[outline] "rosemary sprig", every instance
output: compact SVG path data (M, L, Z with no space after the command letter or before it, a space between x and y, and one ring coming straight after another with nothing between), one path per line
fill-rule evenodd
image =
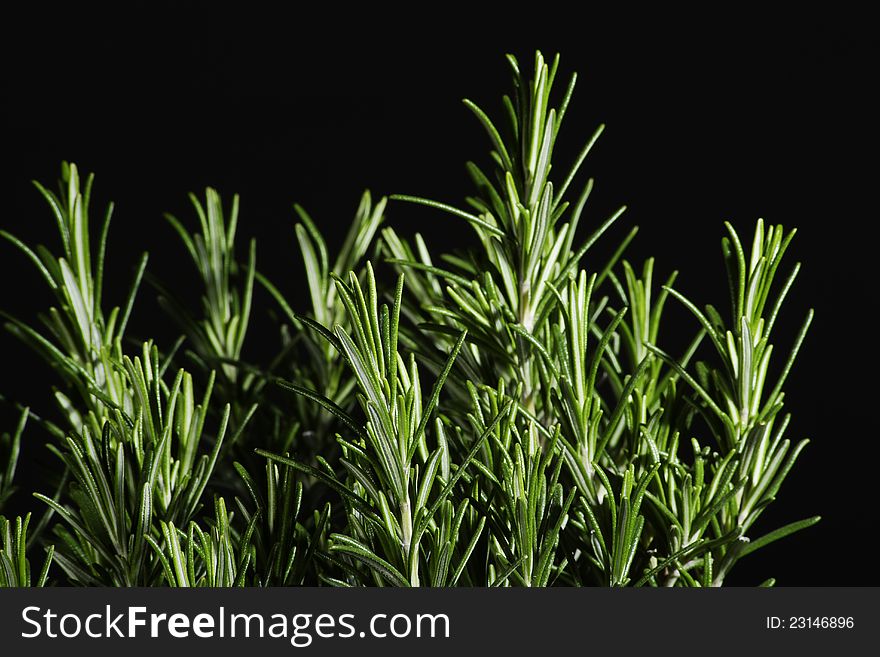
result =
M811 310L774 381L770 337L800 266L779 282L776 275L795 233L758 221L748 251L730 223L721 245L731 293L727 320L713 305L697 306L677 287L677 272L658 284L654 258L634 264L624 257L637 229L630 230L604 261L594 260L592 247L624 213L624 207L586 229L592 183L581 170L604 127L599 126L567 168L556 163L563 118L572 110L576 76L560 87L560 59L537 54L530 68L509 56L514 92L502 99L501 121L465 100L490 140L489 165L467 163L476 190L463 207L413 196L393 196L392 211L405 212L408 203L426 205L473 230L474 239L454 253L433 253L421 235L407 239L385 224L386 201L365 193L341 248L333 259L318 224L298 205L294 233L304 266L305 307L297 307L258 267L253 239L242 262L237 254L238 196L226 207L215 189L192 199L198 228L167 216L199 275L200 307L190 308L150 274L164 306L184 332L176 345L124 342L147 259L141 259L125 303L107 311L102 295L112 205L95 240L88 221L92 176L82 181L75 165L64 165L58 194L38 185L55 219L61 250L28 246L6 231L0 231L35 267L56 299L38 328L4 313L7 327L56 369L58 424L23 408L18 426L0 441L0 505L9 503L23 432L30 417L52 435L61 484L51 495L37 493L53 531L28 535L29 516L0 521L0 585L46 584L49 565L63 584L128 586L362 586L721 586L739 559L818 522L813 516L755 536L755 524L776 497L807 442L788 439L783 391L812 318ZM263 290L281 339L267 363L249 361L257 313L263 312ZM684 353L668 353L665 307L679 302L695 319ZM54 541L39 577L31 577L28 542L45 544Z

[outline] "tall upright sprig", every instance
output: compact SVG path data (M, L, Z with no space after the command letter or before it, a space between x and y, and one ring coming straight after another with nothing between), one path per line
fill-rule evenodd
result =
M112 361L121 359L123 338L147 261L146 252L139 260L130 290L124 304L105 313L103 302L104 273L109 230L114 206L109 204L104 214L96 246L90 224L89 210L94 175L90 174L83 185L76 165L63 163L58 195L37 182L33 182L49 205L56 223L61 243L61 254L57 256L48 248L40 244L33 249L5 230L0 230L0 235L12 243L30 259L54 295L57 305L39 317L46 330L42 333L20 320L3 313L7 329L40 354L61 376L66 386L75 392L77 398L71 399L68 391L56 391L56 398L71 428L77 431L87 422L93 432L100 433L101 422L108 417L113 408L129 413L133 410L131 392L118 368L113 367Z
M259 280L276 300L286 317L298 332L291 340L291 347L297 350L298 355L291 363L292 370L288 377L317 390L321 390L344 408L350 408L354 403L355 380L340 358L332 344L310 327L311 321L325 327L346 326L348 321L345 305L337 292L337 284L334 277L361 270L364 259L374 245L376 233L384 220L386 198L374 202L368 190L362 194L357 210L340 249L332 261L327 243L318 226L306 210L298 204L294 207L300 221L295 225L296 237L303 263L308 291L308 312L298 313L275 285L264 276L258 275ZM332 421L334 416L323 413L319 407L306 403L296 407L300 418L311 425L313 430Z
M783 303L800 270L800 262L795 265L774 297L773 291L776 272L796 230L786 232L780 224L766 229L763 220L758 220L748 258L737 233L729 223L725 224L729 235L721 241L730 291L731 321L728 325L713 306L707 305L704 312L680 293L670 291L696 318L709 338L717 358L717 362L698 362L694 377L656 347L648 346L671 364L694 391L694 404L710 428L717 448L725 457L725 498L715 521L715 532L745 534L772 501L808 440L803 439L793 445L785 436L790 416L778 419L783 406L784 386L813 318L813 310L809 311L773 387L766 393L773 346L769 340ZM750 543L745 538L724 552L712 581L719 584L736 560L769 542L814 524L820 519L812 517L786 526Z
M489 175L471 161L467 168L479 194L468 199L470 210L463 210L441 203L411 196L396 196L392 198L431 206L468 221L477 234L481 248L462 257L444 257L448 268L437 267L420 245L416 251L388 229L384 240L395 264L417 272L425 279L415 283L419 289L436 292L440 286L443 294L432 294L420 300L427 321L467 328L475 349L492 350L497 356L472 366L491 379L502 376L511 382L522 380L525 406L531 411L541 413L538 399L541 359L533 339L547 340L550 316L559 301L556 293L578 269L584 256L601 234L625 211L623 207L602 223L588 238L575 247L576 234L594 183L589 179L573 200L567 194L604 127L600 126L584 146L566 176L554 184L551 178L553 152L577 79L573 75L556 107L552 92L557 75L559 56L549 63L538 52L531 79L521 68L516 58L507 56L513 72L515 95L504 99L506 130L500 130L485 112L469 100L464 102L482 124L491 140L494 169Z
M198 218L200 231L192 234L179 219L169 213L164 215L180 237L198 272L203 285L201 317L194 317L169 295L165 294L160 298L175 319L181 323L196 355L208 369L218 369L232 385L241 377L236 363L240 358L250 320L256 260L256 241L250 240L247 264L243 267L236 261L235 242L239 210L239 196L234 194L226 219L221 197L215 189L209 187L205 191L204 205L193 193L189 198Z

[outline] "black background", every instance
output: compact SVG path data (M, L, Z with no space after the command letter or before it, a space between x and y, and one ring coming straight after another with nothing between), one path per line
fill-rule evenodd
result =
M323 16L306 16L303 10L239 12L189 2L168 6L125 3L126 9L76 10L45 6L3 19L2 126L1 225L28 241L55 244L53 219L29 180L53 184L63 158L97 174L93 215L110 199L117 203L109 259L109 302L121 302L137 254L151 251L150 272L191 294L192 265L161 214L166 210L193 221L185 193L213 185L226 195L242 194L240 235L258 237L258 267L295 299L304 279L293 230L292 202L304 204L334 244L338 244L365 187L380 195L410 192L458 205L470 189L463 165L469 158L485 164L489 147L480 127L459 101L466 95L496 116L510 81L504 52L513 52L529 67L534 49L562 54L562 72L579 72L578 87L556 150L563 168L600 122L608 127L584 169L597 181L583 225L596 225L623 203L630 209L595 252L606 255L633 223L642 228L627 257L635 263L656 255L658 276L681 269L677 287L699 303L726 304L726 287L719 246L725 219L749 239L756 218L800 228L787 260L805 264L775 334L777 366L810 307L817 316L787 388L787 407L794 415L788 437L812 439L762 524L767 528L815 514L824 516L820 525L744 560L728 581L752 585L771 575L782 585L859 585L879 582L868 558L878 437L871 379L877 346L872 316L875 307L876 109L871 102L878 60L877 44L854 29L865 18L816 16L769 26L762 17L630 16L611 19L544 6L534 14L475 16L473 11L421 9L386 17L334 7ZM8 244L0 244L0 308L29 320L50 303L50 294L30 265ZM0 337L0 393L47 410L45 367L5 332ZM426 209L392 204L387 220L405 235L420 230L435 251L460 245L472 236L457 220ZM134 326L166 340L174 336L145 287L133 319ZM666 344L680 344L696 330L692 318L670 304ZM27 433L26 467L37 472L46 456L37 429ZM15 414L2 408L3 428L10 428Z

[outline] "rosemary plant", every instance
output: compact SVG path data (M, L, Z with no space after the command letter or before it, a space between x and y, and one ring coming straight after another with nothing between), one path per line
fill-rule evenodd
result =
M755 523L776 497L807 441L788 439L783 390L812 318L812 310L775 378L771 335L800 265L779 282L776 275L795 233L758 221L748 251L730 223L721 244L731 292L727 318L712 305L698 306L676 287L677 273L657 284L654 258L635 265L623 257L637 229L633 227L602 261L591 250L624 214L624 207L585 231L593 182L580 172L603 128L594 131L568 168L557 162L554 151L574 95L576 76L562 84L558 57L548 62L539 52L529 68L510 55L514 93L503 98L500 120L464 101L490 138L489 166L467 163L475 189L464 208L414 196L392 196L390 205L365 193L341 249L332 260L319 226L299 205L294 233L304 265L305 308L297 307L258 267L253 239L242 262L236 249L239 197L225 206L218 192L208 187L203 201L191 194L198 228L166 215L197 271L202 302L194 309L151 272L160 302L184 333L171 345L124 340L148 258L138 261L130 294L109 312L102 295L112 204L94 241L88 215L93 176L82 181L75 165L63 165L59 194L37 185L55 218L61 251L29 246L4 230L1 234L33 263L55 297L39 329L6 313L6 327L57 370L55 421L22 408L19 424L0 441L0 509L10 499L25 424L31 420L54 437L47 449L57 457L59 488L35 494L47 513L29 540L29 516L0 521L0 586L58 583L125 586L266 586L316 584L336 586L720 586L738 560L819 520L806 517L756 537ZM475 238L455 253L433 253L420 234L408 239L384 224L386 211L405 213L411 202L431 207L469 225ZM266 363L248 359L252 319L264 311L278 322L278 350ZM681 354L664 345L664 309L678 302L694 316L692 338ZM39 577L31 577L29 543L48 547Z
M16 489L13 483L19 459L22 436L28 420L29 409L25 408L21 413L20 418L12 435L5 432L0 435L0 462L4 463L4 467L0 474L0 512L2 512L5 505Z

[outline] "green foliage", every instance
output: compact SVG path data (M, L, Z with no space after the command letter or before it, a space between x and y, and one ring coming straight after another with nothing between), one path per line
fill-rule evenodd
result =
M56 220L62 251L29 246L0 230L36 266L55 298L39 330L6 314L6 327L51 364L58 374L57 423L40 416L38 424L55 437L48 449L58 457L59 484L52 494L39 494L58 549L50 552L37 583L44 584L53 558L65 584L127 586L553 586L720 586L738 560L819 520L797 520L756 538L754 524L772 503L807 442L786 438L789 416L782 413L786 382L812 318L811 310L780 370L772 368L770 336L800 266L779 284L775 275L795 233L758 221L748 255L730 223L722 243L731 296L727 320L711 305L700 308L675 287L676 271L658 286L654 258L635 266L623 257L637 230L633 227L602 261L591 251L625 208L585 230L593 181L582 179L582 167L603 129L597 129L568 168L554 163L554 150L575 89L575 76L560 88L559 57L547 62L538 52L529 70L509 56L515 86L498 122L468 100L465 104L486 131L491 147L489 166L467 164L476 190L465 208L413 196L394 196L393 210L407 212L407 202L429 206L472 228L476 239L455 253L434 254L421 236L403 237L385 223L386 203L365 193L341 248L333 260L316 222L298 205L294 232L305 273L293 281L309 293L302 309L258 269L253 239L242 263L236 251L239 197L225 208L217 191L207 188L204 201L191 194L198 230L167 214L197 272L201 306L193 308L151 273L162 304L184 333L176 344L133 347L123 340L147 258L140 261L126 302L106 313L101 294L111 205L96 242L90 235L88 209L93 177L82 185L75 165L64 165L59 195L38 186ZM0 585L29 584L27 518L0 522ZM665 308L678 302L695 317L689 346L674 356L664 348ZM17 429L1 441L0 505L9 500L25 423L33 415L24 409ZM266 363L249 360L252 320L266 309L278 328L277 352ZM48 531L29 540L45 545Z
M166 214L166 218L178 234L197 270L204 288L202 299L202 317L198 319L192 316L184 306L164 290L160 299L171 316L181 324L194 355L206 369L217 368L230 383L235 383L239 373L235 365L240 358L250 319L256 262L256 241L251 239L246 269L242 271L235 258L235 237L238 220L239 196L233 197L228 220L224 220L223 206L217 190L208 187L204 206L192 193L189 198L199 219L200 233L191 234L174 215ZM234 277L244 275L241 288L235 286Z
M361 580L381 584L418 586L424 581L436 586L450 585L450 578L459 575L471 553L467 550L457 555L461 524L466 507L456 510L449 497L489 431L484 431L461 462L451 463L443 421L437 418L432 431L428 430L445 380L464 341L464 333L456 343L441 374L424 405L417 362L411 353L407 360L398 350L398 335L404 278L399 276L393 306L378 304L375 276L368 263L366 295L353 272L348 283L337 280L337 291L350 316L352 335L336 324L334 341L357 379L359 404L367 420L362 425L327 398L319 400L355 432L351 440L338 438L343 453L340 462L348 476L339 479L326 459L318 458L326 473L322 475L334 489L344 492L348 531L330 535L329 553L348 562L350 583L358 582L356 564L367 567ZM311 466L265 452L269 458L310 474ZM457 569L449 570L452 558L459 557Z
M13 482L19 459L22 435L27 424L29 409L25 408L21 413L19 421L13 433L0 433L0 461L4 466L0 473L0 513L6 503L16 490Z
M0 588L15 587L45 586L47 581L50 566L53 558L54 548L50 546L47 550L47 554L37 579L33 581L30 562L26 554L28 539L28 527L31 515L27 514L24 518L16 517L14 523L0 514Z
M202 498L225 436L229 412L228 404L209 453L202 446L206 415L211 395L210 387L200 402L195 396L191 377L181 369L170 386L162 379L157 349L146 343L142 357L124 358L124 367L129 381L136 392L134 417L126 417L120 412L104 422L100 437L84 427L80 435L69 435L60 455L73 477L67 504L38 493L39 498L53 509L63 522L55 527L61 545L55 560L72 581L87 585L145 586L157 582L156 564L150 561L146 545L170 525L186 525L202 506Z
M103 420L115 409L131 414L132 406L131 391L113 362L122 359L122 342L136 296L147 262L147 253L139 261L130 291L123 306L104 312L102 295L109 228L113 211L113 204L107 206L95 252L90 232L89 209L93 175L89 175L83 188L76 165L64 163L58 195L38 183L34 183L48 203L56 222L62 246L62 255L56 256L43 244L32 249L6 231L0 230L0 235L11 242L32 261L54 295L58 305L39 317L47 332L42 334L27 324L5 314L7 329L40 354L59 374L66 387L74 394L59 390L54 393L70 430L78 432L86 425L95 433L100 433ZM64 430L56 429L52 432L63 438Z
M30 561L28 557L29 543L28 530L31 514L27 513L23 518L19 516L12 521L0 514L0 588L37 585L41 587L45 585L54 553L54 546L47 546L47 555L36 581L32 580ZM0 474L0 512L17 488L13 483L19 458L22 437L29 415L29 409L24 408L14 432L10 435L4 432L0 437L0 463L5 466Z
M161 523L163 543L150 536L146 537L162 565L166 583L170 586L181 587L222 587L243 586L253 555L251 540L256 518L249 523L242 537L234 531L223 498L215 501L215 513L213 521L207 532L202 530L196 522L189 522L189 532L184 535L176 529L173 521Z
M346 309L342 299L337 293L335 274L361 270L364 259L374 242L375 235L384 218L386 203L384 198L374 205L370 192L364 192L354 218L340 250L331 266L328 248L324 238L315 223L303 207L296 205L295 210L300 220L295 227L296 236L304 266L309 297L309 309L302 313L295 312L277 287L264 276L258 274L258 279L278 303L296 334L285 340L285 353L288 349L292 355L288 362L289 370L285 378L301 388L322 391L342 407L350 410L354 403L355 380L331 341L326 340L318 328L347 324ZM297 398L295 412L313 432L331 436L335 417L308 399Z

